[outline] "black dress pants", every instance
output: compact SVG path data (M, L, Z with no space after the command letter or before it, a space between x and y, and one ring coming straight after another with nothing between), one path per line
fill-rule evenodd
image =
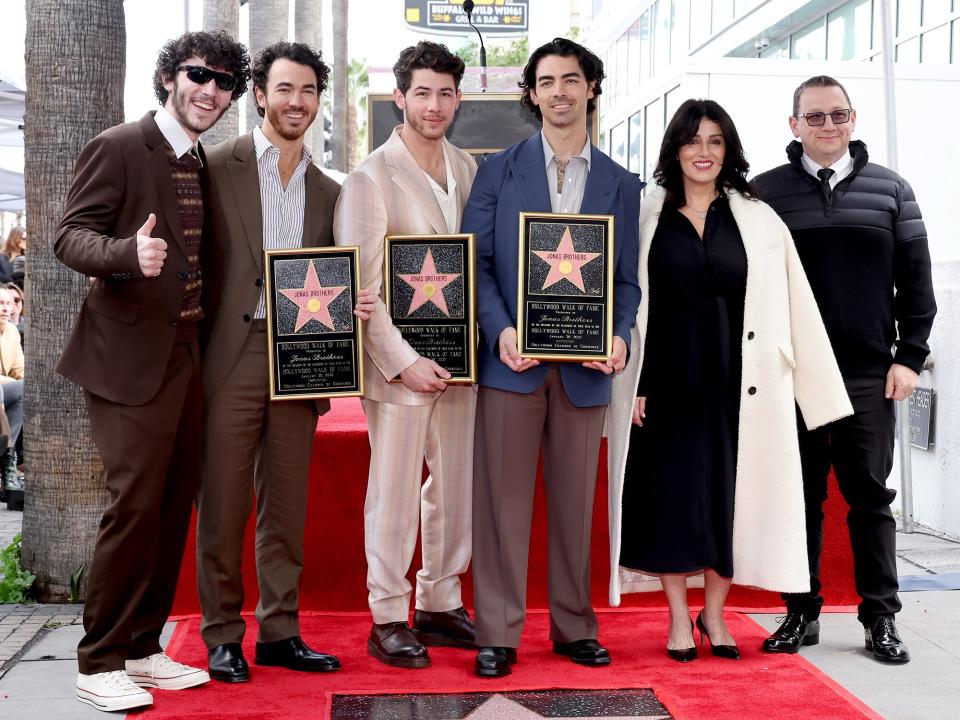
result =
M890 505L897 493L885 485L892 467L895 421L893 401L884 398L885 378L845 378L844 382L854 410L853 415L812 431L806 431L801 418L798 424L804 488L808 555L811 589L809 593L783 595L789 612L801 612L811 619L819 616L823 600L821 595L820 560L823 542L823 503L827 496L827 479L830 467L834 468L840 490L849 507L847 519L854 561L855 587L862 600L858 609L858 620L867 627L878 617L893 615L900 610L896 564L896 528Z

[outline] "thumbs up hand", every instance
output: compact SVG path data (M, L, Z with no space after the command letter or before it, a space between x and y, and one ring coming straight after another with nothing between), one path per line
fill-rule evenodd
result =
M150 236L156 224L156 214L150 213L146 221L137 232L137 253L140 269L145 277L154 277L159 275L166 257L167 244L163 239Z

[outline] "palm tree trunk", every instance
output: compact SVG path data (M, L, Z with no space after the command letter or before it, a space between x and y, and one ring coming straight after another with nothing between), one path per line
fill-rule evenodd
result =
M322 48L322 11L321 0L295 0L295 37L298 42L305 43L319 52ZM308 130L305 136L305 143L316 164L323 167L324 163L325 140L323 132L324 110L324 97L321 93L319 97L319 110L316 121Z
M87 0L81 3L58 0L26 0L26 50L25 175L31 241L27 285L27 315L25 452L29 460L26 503L23 520L23 564L37 575L37 589L42 602L61 601L69 597L71 574L90 560L100 517L107 501L102 466L92 440L80 390L55 373L55 366L87 291L86 278L65 268L53 256L53 245L78 154L86 142L106 128L122 122L126 45L123 0Z
M349 0L333 0L333 66L332 70L333 80L333 94L332 163L333 168L341 172L347 172L349 168L349 152L348 85L349 63L347 37L349 4Z
M279 41L287 39L289 19L289 0L249 0L249 48L251 57L255 57L264 48ZM260 124L260 118L256 106L254 89L252 84L248 96L246 119L246 127L248 131Z
M224 30L234 39L238 39L239 31L239 0L203 0L203 27L205 31L212 32ZM202 135L202 142L208 146L228 139L235 138L239 133L239 103L234 102L221 119L209 130Z

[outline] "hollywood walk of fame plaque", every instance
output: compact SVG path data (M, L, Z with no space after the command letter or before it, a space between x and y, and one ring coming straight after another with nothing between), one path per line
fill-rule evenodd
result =
M392 321L404 338L420 355L432 359L451 374L448 384L467 384L476 382L476 344L474 238L472 234L420 235L389 236L385 237L384 268L385 302Z
M522 357L554 361L606 361L612 352L613 275L613 216L542 213L521 213L519 239L518 318L518 349Z
M358 320L353 314L359 288L358 263L358 247L326 247L289 250L269 250L265 252L267 316L271 400L310 399L357 396L363 394L362 369L362 336Z

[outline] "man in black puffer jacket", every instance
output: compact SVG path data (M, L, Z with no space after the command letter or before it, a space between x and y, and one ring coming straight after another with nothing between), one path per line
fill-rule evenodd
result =
M810 593L784 596L788 613L782 625L764 644L764 651L794 653L819 641L820 583L819 575L823 517L829 467L833 465L842 494L850 507L848 516L857 591L862 598L857 617L865 627L865 646L879 661L907 663L910 654L897 633L893 615L902 608L897 595L895 522L889 506L896 494L885 485L892 466L894 439L894 401L910 396L929 350L927 341L936 311L926 233L918 204L908 183L891 170L869 162L865 144L849 140L857 119L845 88L833 78L817 75L797 87L790 124L796 140L787 147L788 163L754 178L763 199L771 205L789 227L824 321L856 414L812 432L800 428L811 587Z

